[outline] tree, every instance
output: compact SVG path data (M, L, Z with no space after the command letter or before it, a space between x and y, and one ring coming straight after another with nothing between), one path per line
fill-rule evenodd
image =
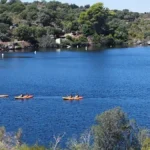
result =
M93 38L92 42L95 44L99 44L100 42L100 36L99 35L95 33L93 36Z
M115 150L126 149L135 149L140 150L140 144L138 140L138 135L139 129L136 124L135 122L131 122L127 117L125 113L119 108L115 108L115 109L110 110L103 113L96 118L97 121L97 125L93 127L94 131L95 149L98 150L102 150L102 149L106 150L110 150L115 149Z
M54 38L49 35L44 35L43 37L39 39L39 47L46 48L53 48L57 47L57 45Z
M63 32L60 28L59 30L59 28L47 27L47 34L50 35L54 35L56 37L64 33Z
M128 32L126 27L124 26L119 26L115 31L114 37L118 39L120 39L124 41L127 41L128 39Z
M83 24L82 27L82 31L85 36L88 36L94 34L94 29L90 27L92 26L85 24Z
M6 4L7 0L0 0L0 4Z
M62 21L64 31L67 33L71 32L78 31L79 27L79 25L77 21L64 21L63 23Z
M15 34L18 38L19 37L20 40L24 40L29 41L29 40L32 36L33 32L32 33L32 28L28 27L30 26L23 25L21 26L20 26L15 30Z
M82 24L84 24L88 25L91 29L91 30L95 30L98 34L101 34L105 32L105 26L106 20L109 14L109 13L108 9L104 8L103 3L99 3L95 4L88 9L87 10L87 11L81 13L79 18L79 22Z
M4 13L0 14L0 23L5 23L11 25L12 23L12 18L7 14Z
M45 35L47 34L47 30L45 28L39 27L32 27L33 36L36 38L40 38Z
M150 148L150 138L146 138L142 146L142 150L149 150Z
M49 14L43 13L41 14L40 14L38 18L39 18L40 23L44 25L42 26L48 26L50 23L50 18Z
M73 9L79 8L80 7L75 4L70 4L70 7Z
M110 34L106 36L102 35L100 37L100 42L101 46L106 47L114 47L115 45L115 41L114 37Z
M49 2L48 2L46 6L48 7L46 8L56 11L59 6L61 6L61 3L57 1L51 1Z
M30 20L30 22L37 19L38 17L38 16L36 11L32 11L27 13L27 17L26 17L29 22Z
M7 33L9 29L9 25L4 23L0 23L0 31L1 33L5 33L6 34Z
M9 0L9 4L12 4L20 2L20 0Z
M11 6L11 11L14 12L18 13L22 12L25 8L24 4L23 4L20 2L15 2L17 3L13 3Z
M5 5L4 4L0 4L0 14L1 14L8 10L8 7Z
M21 18L19 19L23 19L26 20L28 15L28 11L26 10L25 10L21 12L19 16Z
M72 28L72 22L66 21L68 22L63 22L63 27L66 33L67 33L71 32Z
M6 42L10 41L10 39L7 34L1 33L0 31L0 41Z
M38 10L37 5L32 3L31 5L27 5L27 7L26 7L29 12L35 11L38 12Z
M84 8L88 9L89 7L90 9L90 5L85 5Z
M44 26L49 26L51 22L52 23L53 22L55 18L54 19L54 15L53 12L48 11L50 10L42 10L38 13L38 17L39 23L40 23Z

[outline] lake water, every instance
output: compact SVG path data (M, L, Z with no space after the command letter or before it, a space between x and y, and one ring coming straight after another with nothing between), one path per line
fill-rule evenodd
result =
M39 52L36 55L32 52L24 53L5 53L5 58L0 60L0 94L8 94L11 96L6 99L0 99L0 126L5 126L8 132L12 132L17 131L18 128L22 128L23 132L23 141L29 144L33 144L37 142L44 145L48 145L50 141L52 141L54 135L66 133L65 140L70 137L79 135L91 127L94 123L95 116L106 110L119 106L128 114L130 118L134 118L140 126L149 127L150 125L150 47L140 47L138 48L112 49L101 51L97 51L91 52L87 51L83 52L79 51ZM80 94L85 98L81 101L63 101L62 97L70 94ZM25 101L17 101L13 97L22 93L34 94L34 99Z

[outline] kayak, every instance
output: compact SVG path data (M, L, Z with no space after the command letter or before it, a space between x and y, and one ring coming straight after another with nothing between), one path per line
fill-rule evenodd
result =
M29 99L33 98L33 95L27 95L23 96L16 96L15 99Z
M80 100L84 98L80 96L81 97L62 97L64 101L65 100Z
M63 97L62 96L63 100L74 100L73 96L72 98L70 97Z
M33 95L24 95L26 96L21 97L23 96L16 96L15 99L29 99L33 98Z
M8 95L0 95L0 98L4 98L8 97Z

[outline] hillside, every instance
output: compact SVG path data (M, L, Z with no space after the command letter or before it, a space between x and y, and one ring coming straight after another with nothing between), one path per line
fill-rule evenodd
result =
M92 6L87 5L85 6L78 6L74 4L70 4L53 1L48 2L44 1L40 2L36 1L32 3L24 3L18 0L11 0L7 3L6 0L1 0L0 7L0 41L1 49L6 47L6 44L3 44L3 42L10 42L14 43L14 41L25 41L29 43L33 46L40 47L63 47L69 45L76 47L77 46L94 45L110 47L128 45L150 44L150 13L146 13L130 12L129 10L125 9L121 11L119 10L111 10L105 7L102 3L98 3Z

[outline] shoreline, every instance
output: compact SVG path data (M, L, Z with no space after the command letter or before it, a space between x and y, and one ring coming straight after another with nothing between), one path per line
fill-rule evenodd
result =
M97 51L106 50L120 48L120 49L129 48L144 47L149 47L150 45L134 45L130 46L124 46L108 47L87 47L87 50L86 47L77 48L73 47L69 48L30 48L32 47L28 48L21 49L17 49L11 50L13 49L9 50L0 50L0 53L7 52L12 52L10 53L17 52L36 52L34 51L39 52L43 52L54 51L58 52L63 51Z

